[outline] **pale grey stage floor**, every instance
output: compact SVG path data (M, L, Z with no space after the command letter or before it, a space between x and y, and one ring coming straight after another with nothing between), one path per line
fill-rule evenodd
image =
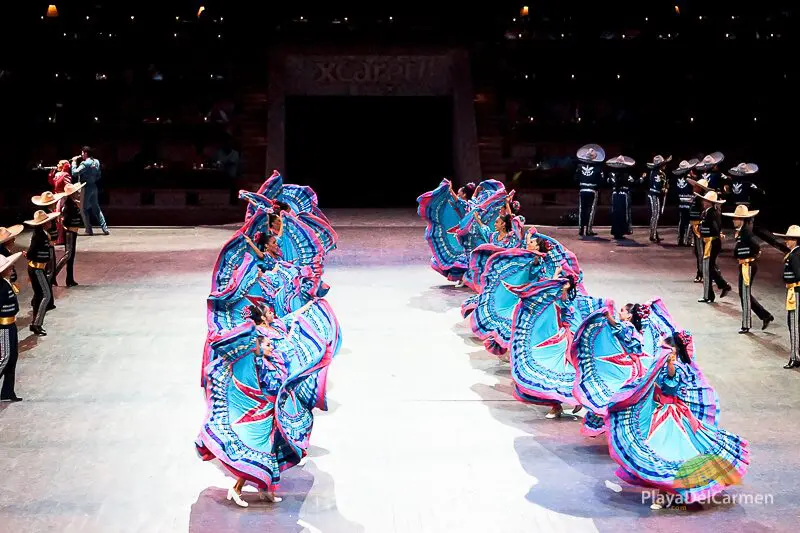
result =
M263 504L251 495L249 509L236 508L224 500L230 481L217 468L196 458L192 443L205 412L199 379L211 266L232 228L115 229L112 236L79 239L78 288L57 290L57 310L47 315L47 338L31 338L24 327L17 391L26 401L0 408L0 532L74 532L372 532L695 531L790 531L798 518L800 373L782 369L788 345L780 284L780 253L767 249L755 292L779 319L768 331L738 336L739 310L736 293L716 305L697 304L701 286L692 283L695 262L689 249L647 244L643 228L635 236L643 245L617 246L610 240L577 241L574 229L546 229L579 254L590 293L613 297L621 304L661 295L678 322L694 332L700 364L721 396L722 426L751 439L753 464L744 484L729 493L771 495L772 504L717 505L700 510L651 511L631 486L617 494L604 486L616 469L602 441L582 438L577 419L545 420L545 409L513 400L508 365L485 352L460 319L459 306L468 293L454 288L429 268L422 226L411 211L331 212L342 240L328 263L326 279L332 287L329 298L342 324L345 345L330 371L329 412L317 414L310 455L303 465L284 474L282 505ZM722 269L735 282L729 241ZM21 324L29 324L29 289L25 287Z

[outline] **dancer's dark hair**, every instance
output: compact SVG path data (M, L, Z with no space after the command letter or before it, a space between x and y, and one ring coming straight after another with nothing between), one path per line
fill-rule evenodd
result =
M569 274L564 277L567 279L568 295L571 300L577 297L577 278L573 274Z
M512 230L512 215L508 214L499 217L503 224L504 228L504 230L509 234Z
M691 358L689 354L689 347L688 345L691 341L691 336L686 332L682 331L678 331L669 336L666 340L667 344L674 347L679 360L685 364L691 364Z
M633 324L637 331L641 333L642 329L642 324L641 305L628 303L625 307L626 310L631 313L631 323Z
M476 184L473 182L469 182L464 186L459 189L459 192L464 192L467 199L473 198L472 197L476 188Z
M248 307L250 319L257 325L261 324L264 320L264 316L262 311L257 305L252 305Z

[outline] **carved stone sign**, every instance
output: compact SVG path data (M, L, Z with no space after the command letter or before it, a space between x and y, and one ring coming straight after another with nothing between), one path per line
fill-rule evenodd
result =
M412 59L405 61L400 58L392 58L388 60L379 60L375 61L363 60L316 61L318 70L315 82L320 83L336 82L355 83L382 83L395 84L403 82L418 82L426 79L431 73L432 58Z
M451 90L451 59L446 56L290 56L286 60L289 93L302 94L383 94L387 93L402 94L433 95L448 94Z

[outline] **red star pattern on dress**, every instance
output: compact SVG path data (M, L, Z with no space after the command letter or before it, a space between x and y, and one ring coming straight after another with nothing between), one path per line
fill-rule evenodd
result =
M275 400L275 396L265 395L261 389L256 389L242 383L233 377L234 384L239 391L249 398L255 401L256 405L251 408L240 417L234 424L242 424L258 422L266 419L273 415L273 409Z
M622 352L618 353L599 357L600 360L613 364L620 367L624 367L629 370L630 374L626 381L628 381L640 377L645 373L640 359L638 356L627 354Z
M691 412L690 408L679 398L663 394L657 386L652 399L660 405L654 410L654 414L648 435L648 439L659 429L661 425L671 419L675 422L678 427L685 433L683 421L685 419L688 421L693 432L699 430L700 424Z

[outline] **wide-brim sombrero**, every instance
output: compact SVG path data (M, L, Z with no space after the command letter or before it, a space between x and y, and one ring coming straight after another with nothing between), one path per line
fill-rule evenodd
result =
M606 160L607 165L613 168L627 168L635 166L635 159L622 155Z
M692 193L696 196L704 200L717 204L724 204L726 200L719 200L716 191L711 191L705 192L705 196L698 193Z
M676 168L671 172L675 175L681 175L685 174L694 168L698 163L698 159L693 159L689 160L682 160Z
M53 220L60 216L61 212L51 212L49 213L42 210L34 212L34 218L30 220L26 220L24 223L28 225L35 226L41 225L45 223Z
M725 157L723 153L719 152L715 152L705 156L696 166L697 169L707 169L719 164L723 161Z
M743 219L747 218L751 218L755 216L759 213L759 210L749 210L748 206L742 205L738 205L733 213L721 213L725 216Z
M66 185L63 193L61 193L63 197L69 196L80 191L84 187L85 183L81 182L73 185L72 183Z
M52 205L58 202L64 195L61 193L56 194L49 191L44 191L41 195L37 195L30 198L33 204L38 206L45 207Z
M665 158L659 154L654 157L654 159L646 164L648 168L653 168L660 167L664 165L672 160L672 156L670 155Z
M708 180L704 179L696 180L691 178L687 178L686 181L692 185L700 188L705 191L709 191L712 190L708 185Z
M17 236L24 230L24 226L22 224L18 224L8 228L0 227L0 244L3 244L8 241Z
M577 157L580 161L587 162L593 162L598 163L604 161L606 156L604 149L596 144L588 144L581 147L577 152Z
M14 263L22 257L23 253L21 252L17 252L7 257L0 255L0 272L2 272L14 265Z
M730 175L740 177L750 175L757 173L759 169L758 165L751 163L742 163L730 169L729 172Z
M776 233L775 236L784 238L795 239L800 239L800 226L796 225L790 226L785 234L780 234Z

